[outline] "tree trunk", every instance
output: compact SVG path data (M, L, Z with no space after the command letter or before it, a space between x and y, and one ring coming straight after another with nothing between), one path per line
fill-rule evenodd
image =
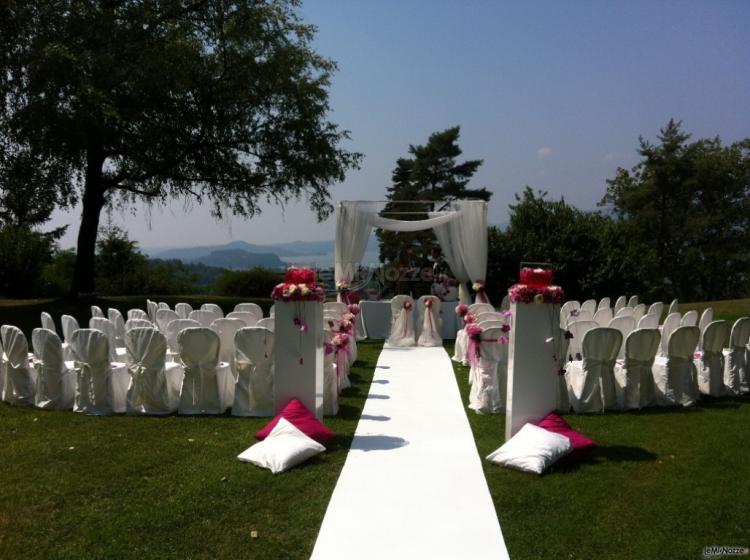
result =
M84 294L92 294L95 289L95 253L100 214L105 202L102 169L104 159L95 149L89 149L87 157L87 165L84 190L82 201L82 217L77 242L77 251L73 279L70 291L71 297L76 298Z

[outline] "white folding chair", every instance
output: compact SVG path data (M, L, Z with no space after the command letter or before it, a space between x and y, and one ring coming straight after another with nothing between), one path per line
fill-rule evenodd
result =
M582 321L594 321L594 316L590 310L584 310L582 309L576 313L578 314L572 315L569 318L568 325L575 321L575 322Z
M662 302L656 302L650 305L648 309L647 314L656 314L660 322L662 313L663 315L664 305Z
M607 327L616 329L621 331L623 343L618 353L618 358L622 359L625 355L625 345L624 343L630 333L635 330L636 324L635 319L631 316L619 316L612 319Z
M201 309L192 311L189 315L189 319L195 320L199 322L201 326L205 328L209 328L213 321L220 318L223 318L223 314L220 315L209 309L205 309Z
M600 300L600 301L597 308L597 312L603 309L610 309L610 313L612 313L611 310L611 301L609 297L605 297Z
M250 302L246 303L240 303L234 306L234 312L243 312L252 313L256 316L257 320L262 319L264 315L261 307L255 303Z
M181 319L188 319L190 314L193 310L192 306L188 303L180 302L175 305L175 311Z
M724 368L725 360L723 352L723 346L729 334L729 327L727 321L712 321L701 334L702 348L699 357L694 360L698 375L698 389L703 394L718 397L725 395L724 378Z
M627 300L626 296L619 296L616 300L615 302L613 311L616 317L617 312L622 308L627 306Z
M659 325L660 318L658 315L649 313L645 315L638 321L637 328L640 329L658 329Z
M73 334L72 347L75 358L75 367L77 378L77 385L74 406L75 411L93 415L108 415L126 412L127 393L130 382L130 377L124 364L116 365L110 363L109 339L103 332L97 329L80 329Z
M235 376L237 380L232 411L232 416L254 416L259 417L270 416L274 415L274 363L273 359L274 333L267 329L260 327L244 327L236 332L234 343L235 352L234 363Z
M404 347L415 346L416 342L413 313L414 315L414 301L409 295L398 295L391 299L391 328L389 336L386 342L389 346Z
M156 328L156 325L147 319L128 319L125 323L125 332L126 332L135 328Z
M28 344L24 334L19 328L11 325L1 325L0 330L0 337L4 351L2 358L5 374L5 380L3 392L3 399L11 405L30 406L35 405L36 382L37 374L35 369L30 366L28 359Z
M482 331L480 340L478 344L479 357L470 357L471 366L470 375L472 380L469 398L469 408L481 413L497 414L505 411L505 400L507 380L500 377L501 370L500 366L502 345L498 340L503 334L501 328L492 328Z
M90 307L91 315L92 318L98 317L100 318L104 318L105 316L102 310L99 306L95 305L91 305Z
M655 383L657 403L662 406L693 406L697 401L699 396L697 378L697 372L694 362L694 353L697 346L700 333L698 328L694 326L686 326L675 329L669 336L667 357L657 357L652 368Z
M221 307L216 304L210 303L205 303L201 306L201 310L208 311L212 312L215 316L215 318L224 318L224 313Z
M625 316L634 317L634 308L627 306L621 308L615 313L615 317L621 317Z
M34 365L36 376L35 405L39 408L49 410L72 410L75 396L75 371L66 366L63 354L62 342L56 333L48 329L33 329L32 336L32 344L37 360Z
M565 375L569 401L574 411L578 413L599 412L616 407L617 402L614 375L614 367L619 349L622 345L622 335L619 330L605 327L597 327L588 331L583 340L583 359L570 362L566 365L566 371Z
M575 321L568 326L568 330L572 336L570 340L568 350L570 358L570 361L582 360L582 346L585 335L588 331L598 327L597 323L593 321L584 321Z
M747 346L750 335L750 318L746 317L740 317L733 325L730 336L730 348L724 351L725 364L724 371L724 383L726 393L730 395L740 395L743 391L743 385L747 386Z
M655 400L654 382L652 368L660 343L660 335L659 330L655 329L636 329L629 334L625 342L625 357L622 363L616 363L614 370L616 383L618 408L622 410L637 409L653 405Z
M127 311L127 320L135 319L144 320L151 322L151 320L146 312L141 309L134 308Z
M168 352L173 356L178 356L179 353L178 340L179 333L183 330L189 328L197 328L201 326L199 322L189 319L175 319L167 324L165 335Z
M65 361L70 361L74 360L74 356L72 352L71 342L72 338L72 334L80 328L77 319L70 315L61 315L61 323L63 335L63 356Z
M231 368L233 363L235 354L234 343L236 332L245 327L244 322L238 319L226 318L221 318L213 321L210 328L219 335L220 343L219 361L229 363Z
M685 313L682 317L680 322L680 326L696 326L698 322L698 313L694 310L690 310Z
M165 302L159 302L157 305L157 311L159 310L166 309L170 309L170 305Z
M605 307L598 309L594 315L593 319L599 326L604 327L608 326L610 321L613 319L613 313L611 307Z
M231 319L238 319L242 321L245 326L255 326L258 321L262 317L260 317L253 312L247 311L232 311L226 315L226 318Z
M89 328L99 330L107 336L109 342L108 345L110 353L110 358L112 362L119 361L117 348L117 344L114 325L109 319L102 317L92 317L89 321Z
M639 299L637 295L634 295L629 298L627 305L628 307L635 308L638 304L639 306Z
M633 316L637 323L646 313L646 308L645 304L641 303L638 303L633 309Z
M589 299L584 301L581 305L580 312L586 312L590 313L592 320L593 316L597 310L597 301L593 299Z
M571 314L575 313L576 315L580 309L580 303L574 300L570 300L563 303L560 309L560 325L563 329L567 326L571 318Z
M264 328L269 330L274 333L275 329L275 320L272 316L267 318L264 318L258 321L255 326L260 328Z
M57 331L54 320L50 314L46 312L41 312L40 316L41 318L41 324L43 329L49 330L57 334Z
M164 334L166 332L166 328L169 323L174 320L181 319L177 312L170 309L157 309L155 317L155 322L158 330Z
M430 295L420 296L416 303L417 311L417 318L416 325L419 327L417 333L417 346L428 347L442 346L441 324L442 322L440 317L442 301L437 297Z
M668 349L669 339L671 335L680 325L681 315L678 313L670 313L665 320L661 330L662 336L660 348L660 356L664 357L668 355Z
M179 406L180 392L184 371L180 364L172 362L167 366L166 359L167 345L165 336L156 328L136 328L127 332L125 341L128 361L128 367L132 380L127 396L127 410L128 414L165 415L175 412Z
M125 321L120 310L113 308L108 308L107 317L112 323L114 327L116 342L118 347L125 346L124 340L125 336Z
M668 311L668 314L677 313L678 311L678 299L674 299L670 304Z
M703 349L703 334L710 323L713 322L714 313L713 312L713 308L709 307L702 312L698 325L701 335L699 343L699 349Z
M158 304L155 302L147 299L146 304L148 319L153 323L155 323L155 316L158 309Z
M179 354L185 369L178 412L182 414L196 415L201 414L223 414L234 401L235 378L228 364L219 365L220 340L218 335L209 328L200 327L184 329L178 336Z

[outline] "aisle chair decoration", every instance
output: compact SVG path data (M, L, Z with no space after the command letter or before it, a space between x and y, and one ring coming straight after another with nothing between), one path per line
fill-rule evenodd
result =
M508 344L507 332L511 329L508 325L484 329L479 324L473 323L466 326L468 345L466 355L471 366L470 373L471 385L469 407L479 413L501 413L505 411L506 401L507 369L501 366L503 346Z
M351 290L351 286L349 281L345 280L340 280L336 282L336 290L338 294L338 301L349 304L349 294Z
M335 356L335 361L336 375L338 387L338 393L340 394L342 390L350 387L351 383L349 379L349 347L351 340L350 336L343 332L338 332L333 337L331 342Z
M468 313L468 305L464 304L460 304L455 307L455 313L459 316L461 328L457 331L454 349L454 353L452 360L463 364L465 360L465 354L467 343L467 338L465 330L465 318Z
M322 418L324 381L323 369L324 353L323 324L323 305L325 294L323 287L316 282L315 272L311 269L291 267L287 271L283 282L274 287L271 296L275 303L275 332L274 359L275 363L274 396L275 409L277 413L293 398L299 399L307 409L314 413L318 418Z
M561 377L564 373L565 356L568 340L560 325L560 306L566 300L562 287L552 284L553 272L550 265L540 266L523 266L520 271L519 282L508 289L513 319L513 325L509 336L506 420L506 440L510 439L526 422L538 422L551 411L566 407L561 401Z

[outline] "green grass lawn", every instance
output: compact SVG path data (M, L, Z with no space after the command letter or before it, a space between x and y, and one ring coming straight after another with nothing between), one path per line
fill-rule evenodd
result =
M553 468L541 477L500 467L483 460L484 470L511 559L661 559L700 559L704 546L715 545L749 546L750 492L750 398L707 400L697 407L686 409L653 409L637 412L564 416L573 427L597 441L601 445L586 461L574 466ZM466 408L481 458L485 457L503 443L505 423L504 415L479 415ZM456 364L455 369L464 403L468 402L468 368Z
M336 434L325 453L288 472L277 475L237 460L235 456L255 442L254 435L269 419L234 418L230 416L202 417L91 417L69 412L45 412L0 404L0 558L72 558L129 558L284 559L309 557L332 492L343 464L368 391L382 343L359 343L359 359L351 374L353 386L342 393L339 416L324 421ZM251 531L258 531L258 538L251 538Z

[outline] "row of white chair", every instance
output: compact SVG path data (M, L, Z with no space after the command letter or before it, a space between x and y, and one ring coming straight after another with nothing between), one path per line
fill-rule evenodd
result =
M587 300L582 303L574 300L567 301L561 306L560 315L560 326L565 328L571 320L593 320L605 327L611 319L618 316L633 315L637 321L646 315L656 315L660 321L665 305L661 302L655 302L647 308L645 304L639 303L637 296L632 296L629 301L624 296L620 296L613 307L610 306L610 298L605 297L598 303L593 299ZM674 299L669 307L668 314L678 312L678 300Z
M408 295L397 295L391 299L391 322L390 333L386 343L391 346L403 347L420 346L432 347L437 346L442 346L441 317L442 301L437 296L429 295L424 295L418 298L415 305L414 299Z
M186 303L177 303L173 311L167 303L157 303L147 299L147 310L137 309L130 309L127 314L127 319L146 319L155 323L158 322L159 311L171 311L177 315L172 318L180 318L184 319L191 318L190 314L196 311L206 311L212 319L225 317L222 309L219 305L212 303L203 303L200 309L194 310L190 304ZM263 313L262 309L258 304L250 302L251 303L240 303L235 306L233 312L250 313L256 316L258 320L263 318ZM123 317L117 309L109 308L106 316L100 306L92 305L90 309L92 317L105 317L114 321L116 316ZM161 314L164 318L172 315Z

